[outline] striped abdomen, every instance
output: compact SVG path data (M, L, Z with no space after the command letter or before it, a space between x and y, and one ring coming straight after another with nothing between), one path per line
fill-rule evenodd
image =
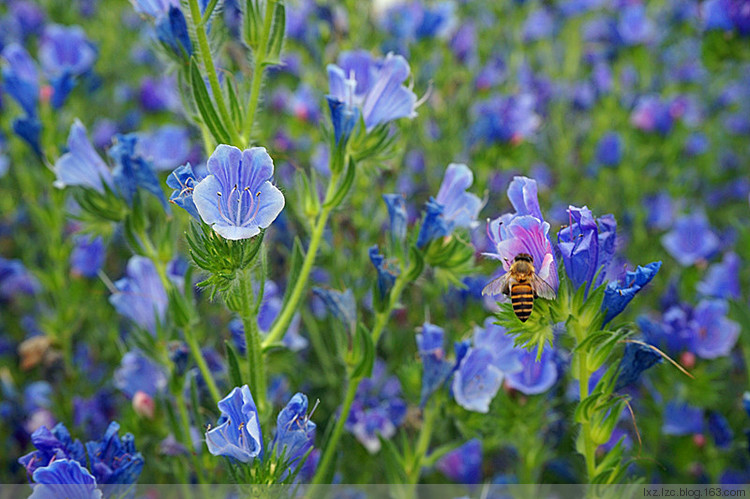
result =
M534 298L533 290L531 285L527 283L518 283L511 286L510 294L513 311L521 322L525 322L531 314L533 308Z

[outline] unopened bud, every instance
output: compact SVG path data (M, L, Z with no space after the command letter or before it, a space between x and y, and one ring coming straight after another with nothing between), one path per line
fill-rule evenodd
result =
M140 416L149 419L153 419L155 410L155 404L153 398L145 392L139 390L134 395L132 401L132 405L135 412Z

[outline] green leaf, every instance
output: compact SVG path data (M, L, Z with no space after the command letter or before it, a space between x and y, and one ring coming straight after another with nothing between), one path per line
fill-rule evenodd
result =
M231 142L230 135L215 109L195 59L193 58L190 65L190 84L194 100L199 111L202 120L217 142L227 144Z
M284 39L286 18L285 20L285 8L283 0L279 0L275 5L271 30L267 47L267 51L265 55L264 64L280 64L281 60L280 56L282 49Z
M227 353L227 357L229 372L229 378L231 385L236 387L244 385L241 373L239 362L237 356L237 352L229 341L225 341L225 345Z
M357 325L355 351L358 355L356 361L357 363L352 372L351 379L358 379L371 376L374 363L375 353L375 349L372 337L369 330L361 323Z
M199 393L197 383L197 375L194 374L190 376L190 381L191 407L193 413L194 423L201 426L203 417L202 419L200 412L200 408Z
M260 17L259 5L258 5L257 0L246 0L245 4L243 20L243 38L246 45L255 53L259 45Z
M356 172L356 164L353 158L350 158L346 169L345 170L343 179L340 182L335 193L329 201L323 207L330 208L334 208L340 205L350 190L353 184Z
M231 116L235 129L241 129L244 115L240 102L237 95L236 82L234 75L230 74L226 77L226 84L229 103Z
M409 253L409 266L407 272L407 278L409 282L413 282L422 274L425 265L424 260L424 256L422 252L415 246L411 246Z

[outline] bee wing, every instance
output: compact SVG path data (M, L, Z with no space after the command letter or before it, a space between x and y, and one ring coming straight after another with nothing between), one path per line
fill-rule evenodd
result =
M533 278L532 285L533 289L537 296L545 299L552 300L556 299L556 293L550 284L549 285L546 281L535 274Z
M482 291L482 295L490 295L509 294L509 289L510 273L507 273L491 281L484 287Z

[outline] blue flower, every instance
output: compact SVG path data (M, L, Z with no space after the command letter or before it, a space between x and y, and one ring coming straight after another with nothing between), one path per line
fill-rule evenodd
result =
M27 143L38 156L42 156L43 154L41 147L41 140L42 124L40 120L32 116L27 116L14 119L12 125L13 131L23 140Z
M721 414L715 411L709 411L707 423L708 429L714 440L717 447L721 449L726 449L730 447L733 439L733 432L726 418Z
M180 0L130 0L136 12L143 15L151 17L155 19L163 16L168 13L170 7L180 5Z
M378 293L381 301L388 299L389 294L395 283L396 279L400 273L398 266L391 260L386 260L384 256L380 253L377 245L373 245L369 250L369 257L378 274L377 285L378 283Z
M694 344L694 351L700 358L711 359L728 355L738 340L741 328L739 324L726 317L729 307L727 301L715 299L708 299L700 302L694 310L693 316L696 326Z
M730 0L707 0L701 4L703 22L705 30L716 30L731 31L735 27L729 13Z
M356 325L356 303L354 295L351 289L347 289L343 292L324 288L314 287L312 290L315 295L322 299L326 307L331 314L342 323L348 332L354 332Z
M654 37L655 31L655 27L652 21L648 18L645 6L640 4L632 4L627 6L621 11L617 27L620 38L624 44L630 46L649 43Z
M107 165L95 150L87 135L87 131L80 121L76 120L71 127L67 142L68 151L55 162L54 169L57 179L54 186L61 188L68 186L80 186L94 189L100 193L104 193L104 185L112 189L113 183L113 177Z
M630 121L632 125L644 131L651 132L656 131L665 136L672 130L674 123L674 119L669 104L661 100L659 96L652 95L648 95L640 98L637 102L630 116Z
M196 220L200 220L200 216L193 200L193 192L197 184L206 177L206 173L202 167L193 167L188 163L174 170L168 177L166 182L169 187L175 189L170 196L169 201L184 209Z
M121 315L125 316L150 333L156 335L157 324L164 321L168 303L168 296L154 264L148 258L140 256L132 256L128 262L126 272L126 276L115 282L116 292L110 296L109 301Z
M623 146L621 135L615 132L607 132L597 143L595 155L596 161L601 165L611 167L617 166L622 162Z
M129 433L120 438L118 434L120 426L116 421L111 422L104 435L97 441L90 441L86 443L86 448L92 473L99 485L110 484L118 484L122 487L113 487L108 493L116 497L128 490L128 486L136 483L143 469L144 461L141 453L136 451L133 434Z
M193 192L193 200L202 220L213 227L216 232L226 239L235 240L251 238L270 225L283 209L285 202L283 194L271 182L274 170L274 165L265 148L255 147L241 151L238 148L220 144L209 158L207 164L209 175L196 185Z
M167 376L164 368L147 357L140 350L133 350L125 354L122 359L120 367L115 370L114 375L114 386L123 392L127 397L132 399L137 391L141 391L153 398L158 394L165 391L167 384Z
M136 153L151 163L155 171L172 170L187 161L191 151L190 136L188 129L182 126L172 125L165 125L150 132L137 134Z
M63 105L74 84L74 78L88 71L92 68L97 56L96 51L80 26L72 26L68 27L54 24L46 27L40 40L39 51L39 58L42 68L53 87L52 102L53 107L57 109Z
M424 323L421 332L416 334L416 341L419 355L422 361L423 367L421 395L421 400L420 404L423 408L430 395L440 388L441 385L446 382L454 369L454 364L445 359L444 340L444 332L442 328L428 323Z
M408 62L401 56L389 53L384 60L376 60L366 51L360 50L351 52L344 52L339 57L338 64L329 64L327 68L329 77L329 105L332 100L343 102L345 106L340 123L346 124L350 118L345 113L353 113L352 108L360 108L368 132L377 126L403 117L412 118L416 116L417 99L413 91L403 85L410 73Z
M104 243L101 236L95 236L80 235L75 238L75 245L71 253L70 258L71 272L76 275L80 275L89 278L95 278L102 266L106 255Z
M661 261L651 263L643 267L639 265L635 271L628 271L624 279L620 282L614 281L609 282L606 288L600 310L605 311L605 317L603 323L605 325L622 312L638 292L649 283L658 272L661 266Z
M334 97L328 95L326 97L330 110L332 123L334 128L335 142L337 146L342 140L347 141L358 121L360 112L358 108Z
M674 218L675 204L670 195L664 191L653 196L646 197L643 202L647 210L646 225L649 227L664 230L671 226Z
M482 142L489 143L509 143L516 144L531 137L541 124L541 119L536 113L535 108L538 100L531 94L523 93L518 95L502 96L495 96L474 105L471 112L473 119L473 123L469 131L469 143L473 145Z
M427 212L417 240L417 246L421 248L434 239L448 236L458 227L471 228L477 225L476 219L482 204L479 197L466 191L473 184L473 175L471 171L466 165L452 163L447 168L436 199L431 198L427 205Z
M664 313L660 322L656 322L644 316L638 317L636 322L643 333L647 342L664 350L671 355L676 355L684 351L692 351L697 333L697 326L693 318L693 308L688 305L683 304L669 307Z
M704 428L703 410L683 402L671 401L666 404L663 419L662 432L666 435L671 435L678 436L702 433Z
M568 211L572 224L558 232L558 243L567 274L575 289L586 283L586 296L592 287L596 288L604 281L606 269L614 258L616 238L616 221L612 215L608 215L595 219L587 207L579 208L569 206Z
M115 167L113 171L113 177L119 191L128 203L132 203L133 196L139 187L156 196L166 209L167 201L158 178L150 162L135 151L138 138L137 134L117 135L115 137L115 143L108 151L108 155L115 161Z
M223 400L219 401L218 406L222 414L217 426L206 432L205 437L209 452L213 455L230 457L244 463L250 462L257 457L262 457L263 449L262 436L257 409L248 385L234 388Z
M554 385L558 378L558 373L557 366L554 360L554 351L550 348L545 348L542 353L541 357L538 361L536 352L524 350L520 354L520 361L522 365L522 369L516 372L509 373L506 380L508 386L521 392L527 395L532 395L544 393Z
M554 33L555 27L555 19L546 8L539 8L530 13L523 25L522 30L522 39L527 43L549 38Z
M345 424L345 429L353 434L362 445L371 453L376 453L381 447L380 437L389 439L395 435L397 427L403 423L407 412L407 405L401 397L401 386L397 376L387 376L384 363L376 359L371 377L363 379L358 387L349 417Z
M402 241L405 239L407 230L407 214L405 200L405 196L398 194L384 194L383 199L387 205L390 221L390 228L392 236L395 241Z
M641 373L658 363L662 362L662 356L652 348L638 343L627 343L625 349L623 357L619 365L618 371L619 371L615 386L615 390L619 390L636 382L639 378Z
M679 217L675 222L672 230L663 236L661 240L666 250L683 266L689 266L703 260L707 260L718 251L720 244L719 238L712 229L705 214L699 211L691 214Z
M741 295L739 276L741 263L739 256L733 252L729 252L725 254L721 263L711 265L703 279L697 284L697 291L701 294L707 297L730 299L739 299Z
M77 461L63 458L57 460L42 468L37 469L32 476L35 483L30 499L54 499L62 497L70 499L98 499L102 498L102 492L96 486L97 482L88 470Z
M187 59L193 54L193 48L188 31L185 17L179 6L170 6L166 15L156 20L156 31L157 37L162 44L169 49L178 59Z
M17 460L26 470L28 475L31 476L40 468L47 466L53 461L61 459L69 459L74 460L84 465L86 464L86 459L84 447L78 439L74 441L66 428L62 423L59 423L50 431L47 427L43 426L36 430L31 436L31 440L37 450L33 451Z
M445 476L455 482L465 484L475 484L481 482L482 472L482 445L479 439L474 438L454 450L449 452L439 459L436 466Z
M492 353L484 349L470 348L461 361L459 368L455 372L452 388L457 403L468 410L483 413L489 412L489 405L499 389L503 380L503 373L491 363L493 359Z
M313 447L316 431L316 424L310 420L307 414L308 406L308 397L301 393L296 393L278 415L276 434L271 446L275 451L277 458L283 454L286 461L291 467L297 466L300 459Z
M13 43L3 49L2 56L4 60L2 65L3 89L6 93L16 100L29 117L36 117L40 92L38 71L33 59L21 45Z

